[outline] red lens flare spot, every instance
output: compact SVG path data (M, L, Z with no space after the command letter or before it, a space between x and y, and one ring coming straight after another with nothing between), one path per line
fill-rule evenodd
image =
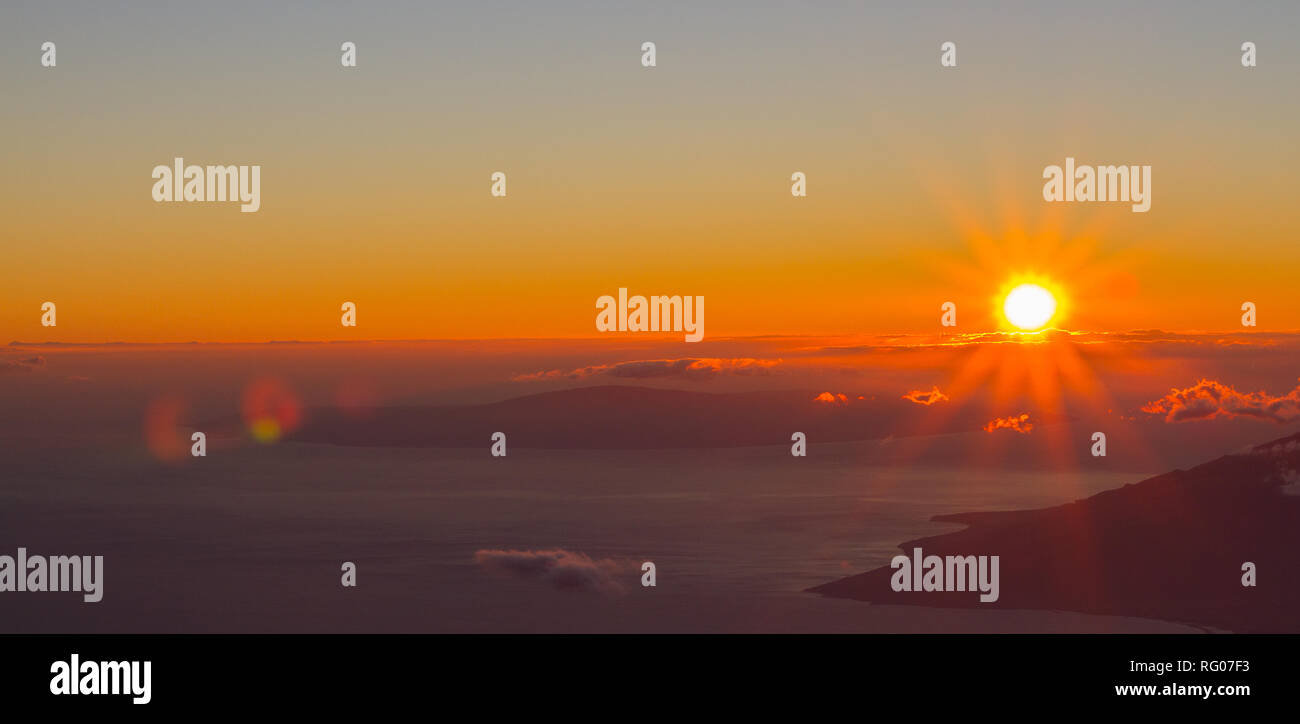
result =
M146 407L143 428L145 440L148 449L155 459L166 462L173 462L183 459L188 452L189 442L188 437L180 428L180 420L187 407L186 402L178 396L168 395L152 399Z
M257 441L263 443L273 443L298 427L301 422L301 404L290 388L281 381L273 378L263 378L253 382L245 388L242 401L242 412L245 425L252 437Z

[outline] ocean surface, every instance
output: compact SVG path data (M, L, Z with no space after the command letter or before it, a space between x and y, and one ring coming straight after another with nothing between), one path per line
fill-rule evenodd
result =
M955 529L929 520L943 513L1036 508L1067 502L1146 477L1129 473L1072 474L931 469L922 460L901 470L857 464L862 443L822 445L808 458L792 458L786 446L701 450L613 451L510 449L507 458L493 458L483 449L385 449L289 443L224 448L214 439L206 457L175 464L156 461L141 448L113 445L6 449L0 460L0 554L104 555L104 601L84 604L79 593L0 592L0 630L72 632L1020 632L1175 632L1195 629L1163 622L1045 611L935 609L828 599L802 592L808 587L886 564L905 540ZM344 561L356 563L357 586L340 585ZM577 568L558 571L545 568L558 550ZM655 563L656 586L642 587L642 563Z

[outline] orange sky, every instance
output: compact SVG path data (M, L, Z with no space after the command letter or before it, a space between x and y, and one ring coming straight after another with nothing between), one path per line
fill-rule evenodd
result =
M1082 45L1058 64L1026 63L1027 57L1055 57L1063 38L973 16L956 24L901 10L890 32L881 23L847 24L832 11L786 17L767 9L744 32L697 37L684 28L729 28L724 18L703 15L684 25L593 16L589 22L618 34L582 32L546 21L555 42L500 34L415 38L401 17L348 18L348 26L367 39L354 74L318 47L331 33L287 17L266 17L267 49L222 22L169 28L169 41L187 47L184 65L155 64L139 25L108 20L94 39L71 34L57 69L43 69L31 58L5 55L4 79L14 101L1 117L13 142L0 147L4 265L0 296L0 341L223 341L594 336L595 298L628 286L632 293L703 295L706 336L936 332L941 303L955 301L962 333L998 328L996 293L1019 273L1053 279L1070 303L1058 325L1073 329L1238 329L1242 301L1258 304L1260 330L1300 329L1294 279L1300 260L1297 236L1294 60L1279 52L1249 72L1217 49L1215 24L1192 18L1167 22L1170 38L1152 39L1115 19L1109 52L1090 58ZM1153 165L1153 208L1137 215L1124 204L1048 204L1042 200L1042 168L1071 155L1084 163ZM178 155L195 164L261 164L262 209L246 215L230 204L154 203L150 170ZM623 54L624 28L642 28L661 37L661 66L648 70ZM962 65L946 73L938 66L936 32L963 27ZM75 18L19 17L9 28L27 44L28 33L77 29ZM825 46L790 54L782 29L793 21ZM508 198L491 198L489 175L508 173ZM40 327L40 304L58 304L58 328ZM359 305L357 329L340 327L343 301ZM793 171L808 174L808 198L790 197ZM1263 42L1275 30L1260 18Z

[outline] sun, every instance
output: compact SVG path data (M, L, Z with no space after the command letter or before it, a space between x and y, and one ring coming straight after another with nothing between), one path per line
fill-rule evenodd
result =
M1007 294L1003 306L1004 315L1009 323L1022 330L1032 331L1041 329L1051 321L1057 310L1057 302L1053 294L1041 285L1027 283L1016 286Z

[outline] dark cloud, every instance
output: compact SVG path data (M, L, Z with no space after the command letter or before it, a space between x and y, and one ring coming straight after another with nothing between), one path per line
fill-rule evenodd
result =
M480 549L475 554L475 561L486 570L525 579L539 580L558 590L612 594L621 593L624 589L615 576L629 567L611 559L593 559L585 554L572 552L562 549L532 550L512 550Z
M25 358L0 361L0 375L15 373L31 372L42 368L47 364L46 359L42 356L34 356Z

